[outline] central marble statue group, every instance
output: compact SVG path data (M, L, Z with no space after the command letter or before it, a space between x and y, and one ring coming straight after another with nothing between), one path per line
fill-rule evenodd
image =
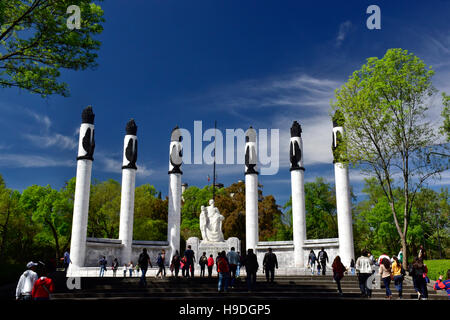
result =
M224 237L222 231L222 223L224 219L224 216L220 214L218 208L214 206L214 200L211 199L209 202L210 205L205 208L204 206L201 206L200 221L199 221L202 238L203 242L224 242Z

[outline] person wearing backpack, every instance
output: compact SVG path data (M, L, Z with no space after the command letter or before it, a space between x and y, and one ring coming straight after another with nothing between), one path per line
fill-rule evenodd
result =
M315 264L317 259L317 258L313 250L311 250L309 255L308 258L308 265L311 269L311 274L314 275Z
M322 273L322 275L326 275L326 265L328 262L329 261L328 256L323 247L322 247L318 254L318 258L321 265Z
M49 300L50 298L50 294L54 292L54 284L51 278L44 276L43 276L36 280L34 284L32 291L32 296L33 300Z
M148 269L148 266L152 267L151 261L146 248L143 248L143 252L139 255L138 262L139 265L141 270L141 276L139 284L141 287L145 287L147 286L146 277L146 273Z
M203 252L203 254L200 258L199 260L200 270L200 275L201 277L205 277L205 268L207 264L208 259L206 255L206 252Z
M218 281L218 292L222 292L223 290L228 293L229 278L229 274L230 270L228 260L227 260L225 251L222 251L219 255L218 259L217 259Z
M208 278L211 278L212 276L212 272L214 264L214 261L213 254L210 254L210 258L209 256L207 263L208 269Z
M162 248L161 253L158 254L157 263L157 264L159 268L158 273L157 271L156 278L157 278L160 273L161 275L161 279L166 276L165 265L165 250L163 249Z

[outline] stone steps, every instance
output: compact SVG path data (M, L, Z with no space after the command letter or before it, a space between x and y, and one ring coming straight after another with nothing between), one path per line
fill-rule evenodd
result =
M244 278L239 279L236 283L236 287L225 293L217 293L217 287L218 281L217 277L207 278L178 278L168 277L164 279L156 279L152 277L147 277L148 288L142 288L138 287L139 277L97 278L93 277L81 278L81 290L68 290L62 282L66 278L61 278L58 284L56 292L52 295L54 300L113 300L117 299L134 300L192 300L211 299L215 300L228 299L239 299L274 300L329 299L361 299L358 280L356 276L346 276L341 283L344 294L340 296L337 292L337 287L331 276L276 276L274 284L267 284L264 277L258 276L254 292L247 292ZM404 299L417 299L417 294L410 283L404 281ZM385 289L373 289L372 299L385 299ZM438 294L433 290L429 290L429 300L446 300L447 296ZM392 283L391 288L394 299L397 299L397 293Z

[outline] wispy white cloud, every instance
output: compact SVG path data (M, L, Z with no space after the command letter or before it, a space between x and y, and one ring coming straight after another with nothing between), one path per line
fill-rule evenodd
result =
M352 25L351 21L348 20L340 24L338 34L336 38L336 46L340 47L343 41L344 41L352 27Z
M120 156L116 154L107 154L103 152L94 152L94 165L93 170L97 170L110 173L121 174L122 170L122 160ZM146 165L142 164L141 165L138 160L137 165L137 169L136 174L138 178L146 178L154 175L155 171L151 169L149 169Z
M77 163L73 160L55 159L51 156L44 156L28 154L0 154L0 166L10 168L32 168L55 167L75 167Z
M67 136L57 133L53 133L51 134L44 135L24 134L23 137L28 140L36 146L38 147L45 148L53 147L55 146L61 149L71 149L73 150L77 148L78 143L73 137Z

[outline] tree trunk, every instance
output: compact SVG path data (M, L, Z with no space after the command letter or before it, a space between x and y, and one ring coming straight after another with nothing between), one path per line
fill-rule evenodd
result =
M7 214L6 218L5 223L3 226L2 245L1 243L0 252L0 263L3 263L4 252L5 250L5 245L7 238L7 234L9 221L10 213L10 205L8 204Z
M57 232L54 226L50 221L46 220L47 225L48 224L52 231L52 233L54 237L55 243L55 247L56 261L58 261L60 257L60 253L59 240Z

